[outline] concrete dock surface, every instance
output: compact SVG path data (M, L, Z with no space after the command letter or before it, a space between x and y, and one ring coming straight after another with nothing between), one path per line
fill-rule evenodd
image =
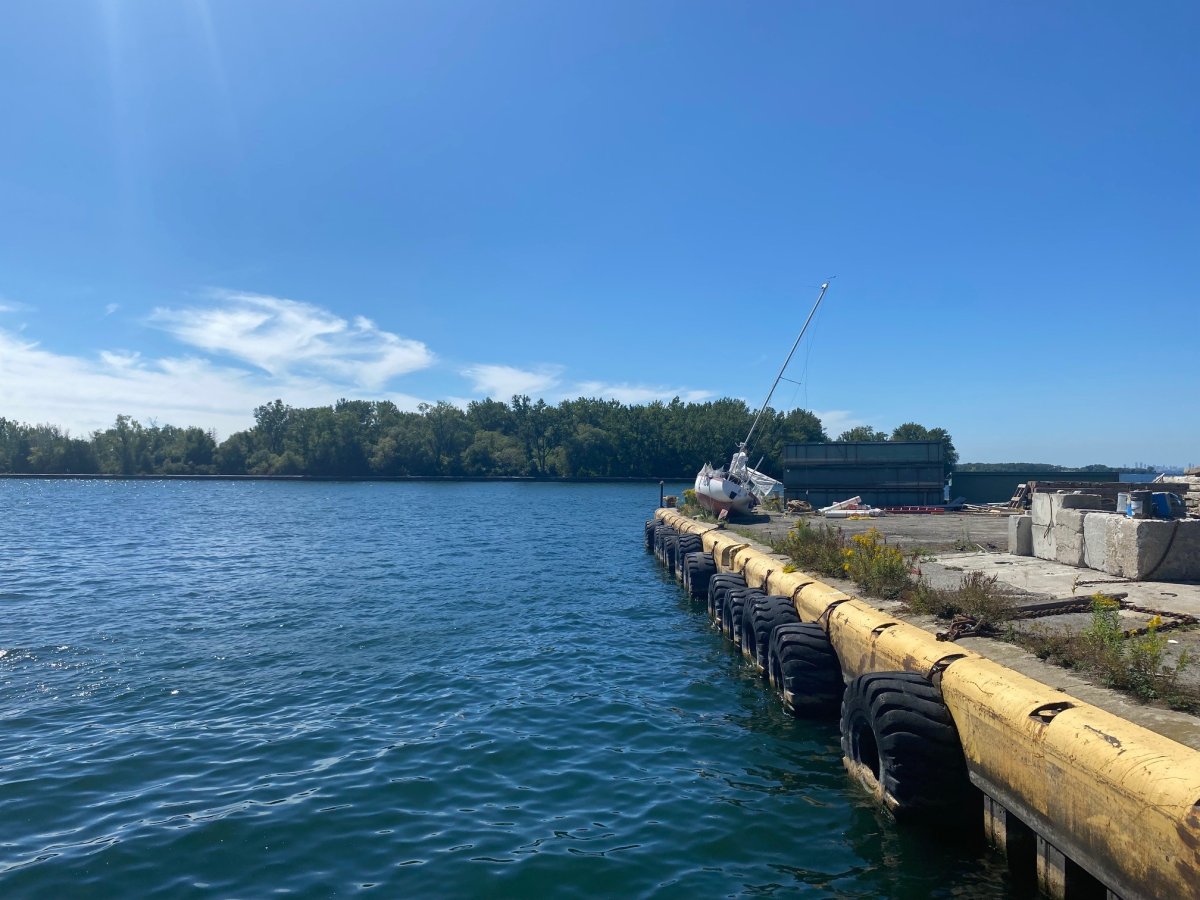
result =
M1200 616L1200 584L1125 580L1092 569L1008 554L1008 516L1003 514L963 512L938 514L898 514L869 519L826 520L815 516L803 516L811 526L829 524L852 536L876 528L893 546L918 554L916 563L923 577L936 587L956 587L964 575L974 572L996 577L999 585L1013 592L1016 607L1077 597L1085 599L1098 592L1128 594L1124 602L1156 611ZM1190 747L1200 750L1200 716L1144 702L1105 687L1087 674L1045 662L1016 644L993 638L965 636L956 642L1030 677ZM799 517L771 512L728 523L728 528L756 542L765 553L797 523ZM1180 675L1180 684L1200 685L1200 626L1163 632L1169 642L1164 661L1172 666L1185 649L1195 662ZM1087 612L1054 615L1016 621L1016 628L1081 631L1092 621ZM947 622L907 612L901 602L864 597L871 605L933 633L946 630ZM1127 629L1143 627L1154 614L1121 610L1121 625ZM853 582L821 575L819 579L855 596L863 596Z

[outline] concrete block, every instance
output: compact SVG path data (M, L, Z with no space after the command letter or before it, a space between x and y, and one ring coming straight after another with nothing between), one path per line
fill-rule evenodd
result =
M1083 513L1101 509L1103 502L1101 496L1092 494L1034 493L1032 505L1033 556L1078 566L1085 565L1085 549L1083 533ZM1060 551L1060 541L1064 545Z
M1031 515L1011 515L1008 521L1008 541L1010 554L1022 556L1033 556L1033 521Z
M1052 497L1057 495L1045 493L1034 493L1031 505L1032 524L1035 528L1053 525L1052 511Z
M1098 513L1087 516L1084 523L1085 562L1088 567L1111 574L1118 574L1110 569L1108 560L1110 536L1116 526L1124 517L1115 513Z
M1106 514L1091 508L1064 508L1059 510L1054 528L1055 548L1055 560L1064 564L1080 567L1091 565L1085 541L1085 520L1096 514Z
M1057 546L1054 526L1050 524L1040 525L1035 520L1031 526L1033 555L1039 559L1053 560L1057 559Z
M1114 523L1110 524L1106 542L1105 572L1134 580L1175 581L1200 581L1200 519L1174 520L1130 519L1113 515Z

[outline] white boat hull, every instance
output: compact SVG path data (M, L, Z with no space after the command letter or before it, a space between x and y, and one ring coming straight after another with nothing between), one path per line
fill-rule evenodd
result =
M697 476L695 484L696 497L701 506L711 512L750 513L756 499L744 486L726 478L719 473L708 474L703 470Z

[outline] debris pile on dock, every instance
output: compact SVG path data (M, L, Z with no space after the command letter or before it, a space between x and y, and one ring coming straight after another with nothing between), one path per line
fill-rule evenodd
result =
M1200 516L1200 467L1192 467L1185 470L1182 476L1170 475L1160 475L1155 479L1155 483L1168 482L1187 485L1187 490L1184 495L1184 499L1189 515Z

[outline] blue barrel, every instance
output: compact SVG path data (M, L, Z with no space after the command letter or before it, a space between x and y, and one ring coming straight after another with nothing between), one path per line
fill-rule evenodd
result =
M1153 492L1145 490L1139 490L1130 492L1129 499L1129 511L1128 515L1133 518L1152 518L1154 514L1152 495Z
M1167 492L1153 492L1151 499L1155 517L1168 519L1181 518L1187 514L1182 498L1176 494Z

